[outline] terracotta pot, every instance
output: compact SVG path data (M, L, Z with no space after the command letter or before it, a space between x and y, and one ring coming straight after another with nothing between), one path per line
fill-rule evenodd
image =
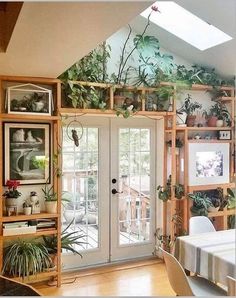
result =
M207 125L210 127L216 127L216 123L218 119L216 116L212 116L208 118Z
M114 104L118 107L122 107L124 103L126 97L124 96L118 95L114 95Z
M193 127L195 123L196 115L188 115L186 121L187 126L189 127Z

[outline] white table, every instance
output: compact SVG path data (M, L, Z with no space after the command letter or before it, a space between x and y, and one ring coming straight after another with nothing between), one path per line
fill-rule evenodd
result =
M235 255L235 236L236 230L232 229L230 230L220 231L200 234L196 235L178 237L176 242L175 251L175 255L183 267L184 268L192 272L199 274L204 277L214 282L218 282L227 285L226 276L228 275L236 278Z

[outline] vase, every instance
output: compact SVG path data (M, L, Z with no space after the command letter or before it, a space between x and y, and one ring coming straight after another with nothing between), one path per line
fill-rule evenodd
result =
M125 96L118 95L114 95L114 104L118 107L122 107L124 103L125 99Z

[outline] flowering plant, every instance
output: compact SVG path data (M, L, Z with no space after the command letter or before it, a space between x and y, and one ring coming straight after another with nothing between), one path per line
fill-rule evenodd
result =
M20 182L16 180L7 180L6 185L8 188L8 189L3 195L4 197L9 198L19 198L17 197L21 196L21 194L17 189L17 188L20 184Z

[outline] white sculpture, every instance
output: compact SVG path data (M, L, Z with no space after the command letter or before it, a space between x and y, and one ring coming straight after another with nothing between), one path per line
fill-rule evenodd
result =
M38 141L33 137L33 136L31 131L28 131L27 136L26 142L34 143Z
M25 138L25 133L23 129L18 129L20 130L16 130L13 134L12 139L13 142L25 142L24 136Z

